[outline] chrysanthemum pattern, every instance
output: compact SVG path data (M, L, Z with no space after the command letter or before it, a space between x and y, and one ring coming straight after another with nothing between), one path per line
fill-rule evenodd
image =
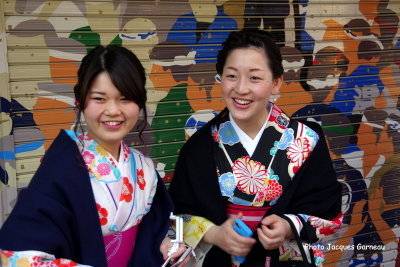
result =
M299 166L306 160L310 153L310 146L309 141L307 138L301 137L293 140L292 144L290 146L287 150L287 156L290 160L295 166Z
M238 189L247 194L251 194L252 195L257 193L262 187L266 178L267 171L264 166L259 162L251 160L249 156L248 156L237 159L234 163L232 168L238 182L237 185Z

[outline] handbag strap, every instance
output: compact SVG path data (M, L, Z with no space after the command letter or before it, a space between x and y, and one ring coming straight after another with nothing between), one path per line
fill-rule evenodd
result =
M315 263L314 254L311 248L311 245L308 249L310 253L311 264L308 260L308 258L304 249L302 241L292 220L286 216L284 215L282 216L280 216L288 222L295 237L295 240L299 248L305 266L316 266Z

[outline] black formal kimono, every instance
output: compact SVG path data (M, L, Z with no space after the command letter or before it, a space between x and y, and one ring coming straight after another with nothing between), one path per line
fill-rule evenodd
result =
M227 207L233 205L255 208L267 208L264 216L276 214L289 220L293 231L298 231L298 241L286 240L279 250L266 251L258 241L242 266L265 266L267 260L273 266L279 262L297 261L301 263L302 255L298 245L299 241L309 244L322 241L325 237L336 232L341 227L341 188L335 174L321 127L317 123L303 122L289 119L275 104L269 104L269 117L254 153L250 156L242 144L230 120L229 112L226 108L216 117L195 133L186 143L181 150L169 191L174 202L176 214L184 214L184 224L185 242L196 248L198 261L203 262L203 266L238 266L237 262L231 260L230 256L219 248L202 242L201 239L207 230L214 225L221 225L227 218ZM324 258L322 252L314 245L313 250L315 264L320 264Z

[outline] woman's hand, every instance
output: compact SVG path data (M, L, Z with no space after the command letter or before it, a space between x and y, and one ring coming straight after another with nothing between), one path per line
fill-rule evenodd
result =
M229 254L232 255L241 257L242 256L247 256L256 242L255 238L245 237L238 234L233 228L233 224L235 219L239 217L235 216L232 216L219 226L216 225L211 227L206 233L203 238L204 242L217 246Z
M257 229L258 236L261 243L265 249L270 250L279 248L283 244L283 240L293 238L294 236L289 223L284 219L278 216L273 214L266 217L262 219L261 224L261 228Z
M160 246L160 252L162 253L164 260L167 260L169 256L168 257L168 252L173 245L170 238L166 237L165 237ZM170 264L174 264L184 252L185 252L186 248L184 243L181 243L179 247L178 251L177 251L171 255L171 259ZM181 267L182 267L186 265L190 260L191 256L190 255L184 259L183 262L176 266Z

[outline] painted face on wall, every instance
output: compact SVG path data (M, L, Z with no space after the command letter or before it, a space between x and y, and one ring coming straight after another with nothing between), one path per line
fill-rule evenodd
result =
M261 126L266 120L268 113L266 106L270 98L271 94L278 94L282 82L282 78L274 80L271 70L268 64L268 59L264 52L258 48L252 47L247 48L238 48L231 51L227 58L223 71L221 83L222 95L227 107L236 123L244 130L243 127L257 125Z
M138 119L140 108L135 102L126 99L113 84L108 73L104 72L98 75L94 81L86 100L86 105L83 114L88 127L88 135L101 145L115 157L118 155L121 139L129 133L135 125Z

